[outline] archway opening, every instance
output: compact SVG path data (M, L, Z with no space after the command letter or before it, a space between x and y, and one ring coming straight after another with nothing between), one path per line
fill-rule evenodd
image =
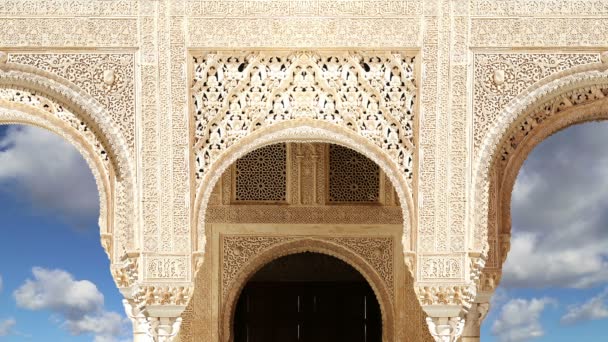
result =
M103 233L107 221L102 213L107 207L101 170L79 142L48 127L42 128L29 124L14 124L3 116L6 112L0 111L0 215L2 219L0 245L0 260L11 260L0 267L0 335L10 340L30 336L39 339L43 331L46 340L118 340L128 337L131 329L123 314L122 297L110 273L110 260L100 242L100 225Z
M234 342L266 342L313 341L317 342L330 341L371 342L382 341L382 322L380 306L369 283L356 269L338 258L318 253L305 252L281 257L265 265L250 278L241 292L236 308L233 324Z
M410 242L409 219L405 205L407 191L385 159L372 148L367 149L366 145L330 129L296 122L296 127L285 127L234 147L216 162L215 166L202 181L205 186L200 193L197 236L193 239L205 250L196 256L197 266L196 283L191 302L185 312L180 337L182 341L215 340L227 342L235 341L233 319L240 293L251 276L266 263L282 256L306 251L330 254L344 260L361 272L372 286L382 310L382 341L404 340L423 341L429 331L424 325L424 315L413 288L413 280L404 261L404 234ZM394 317L400 317L408 323L396 328Z

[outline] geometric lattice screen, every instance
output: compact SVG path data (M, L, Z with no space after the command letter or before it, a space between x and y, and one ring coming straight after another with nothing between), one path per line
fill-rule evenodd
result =
M351 149L337 145L331 144L329 150L329 194L328 198L330 203L367 203L379 201L380 183L380 169L377 164L363 155Z
M256 201L279 202L285 202L287 198L287 147L285 143L266 146L255 150L237 160L235 176L236 180L235 189L235 201Z

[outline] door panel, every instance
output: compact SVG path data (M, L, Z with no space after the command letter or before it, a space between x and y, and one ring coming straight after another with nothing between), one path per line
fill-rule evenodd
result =
M322 282L251 282L245 287L239 299L235 316L234 336L236 342L381 342L381 320L379 306L368 283Z

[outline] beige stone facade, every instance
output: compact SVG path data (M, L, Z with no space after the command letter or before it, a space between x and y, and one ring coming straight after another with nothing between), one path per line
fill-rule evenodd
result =
M518 171L529 152L543 139L568 125L608 117L608 0L267 0L8 0L0 2L0 124L19 123L40 126L60 134L76 146L90 165L99 187L101 241L111 260L112 272L134 325L135 341L228 341L231 301L252 271L279 256L306 250L334 255L355 267L371 284L381 305L384 341L478 341L479 328L499 279L510 241L510 194ZM324 179L330 166L327 143L348 147L375 162L381 171L377 203L331 204L331 187ZM284 143L286 155L285 193L262 204L239 192L231 172L237 159L266 146Z

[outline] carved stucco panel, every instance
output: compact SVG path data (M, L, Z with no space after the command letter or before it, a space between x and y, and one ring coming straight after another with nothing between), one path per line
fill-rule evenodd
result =
M55 74L71 82L101 103L105 108L126 139L132 155L134 155L135 145L135 67L133 54L127 53L116 54L112 53L46 53L42 54L34 53L21 54L17 53L9 53L9 62L29 65Z
M236 235L224 235L221 240L222 260L221 273L222 297L233 287L233 281L245 266L259 254L268 250L280 244L301 239L297 236L258 236ZM345 247L366 260L382 279L392 296L394 291L393 248L393 237L344 237L316 237L316 239L328 241Z
M190 279L189 273L190 267L190 256L153 256L144 256L144 276L146 281L157 280L186 281Z
M416 88L414 57L395 53L318 53L314 52L286 53L234 53L211 53L194 58L192 95L195 132L194 146L197 181L201 180L222 151L230 147L247 135L262 128L300 118L308 118L341 126L356 132L384 150L400 168L411 184L413 178Z
M476 53L474 57L474 87L473 91L474 135L474 148L476 155L488 131L495 123L501 112L511 100L538 81L555 73L569 69L579 65L598 63L600 59L599 53L556 53L547 52L543 53Z

